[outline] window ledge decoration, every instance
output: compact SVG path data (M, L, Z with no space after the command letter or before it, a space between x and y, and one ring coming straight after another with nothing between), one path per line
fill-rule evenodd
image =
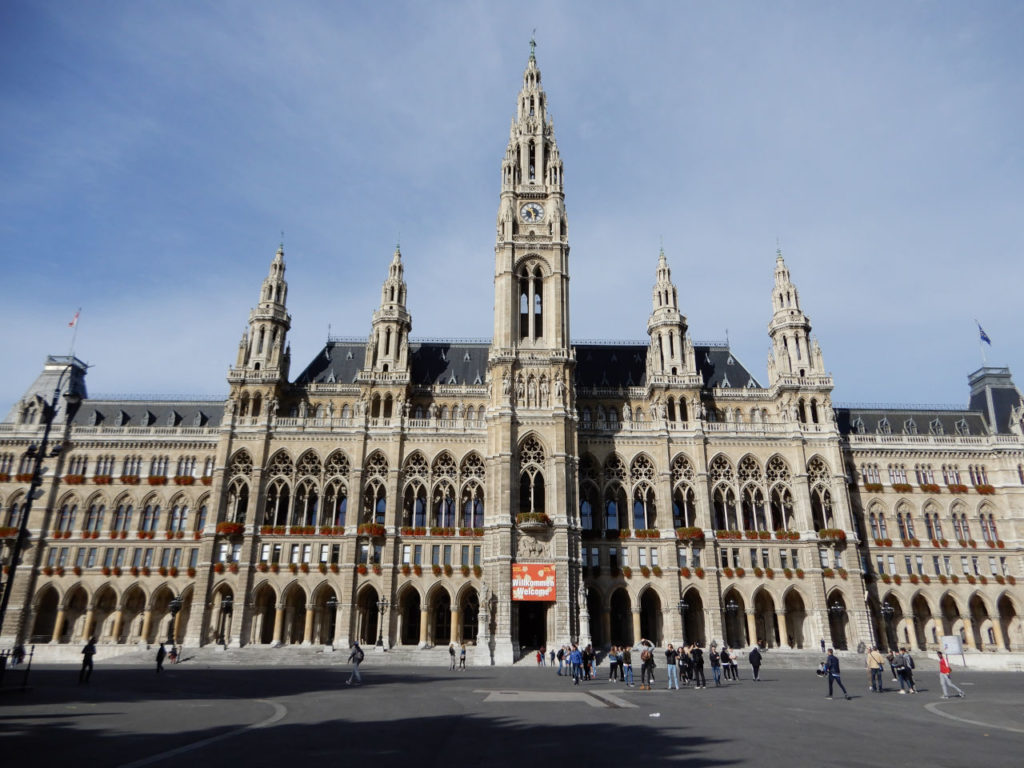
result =
M979 484L975 485L975 489L979 494L984 495L993 495L995 492L995 487L989 484Z
M765 577L769 579L773 579L775 575L774 570L771 568L766 568L764 572Z
M216 529L216 533L223 535L240 535L244 530L244 525L241 523L224 521L217 524Z
M697 568L696 568L694 572L695 576L699 579L703 579L705 574L704 569L699 567Z
M167 477L160 475L152 475L147 478L148 484L152 486L162 486L167 484Z
M920 487L921 487L922 492L936 494L941 493L941 488L938 484L930 483L922 483Z
M735 573L733 569L729 567L722 568L722 573L726 578L730 578L734 577Z
M97 475L92 478L95 485L110 485L112 481L111 475Z
M646 578L650 578L651 572L650 568L646 566L641 566L640 570L642 575Z
M685 578L690 578L691 574L690 568L684 566L679 569L680 577Z
M636 529L634 532L634 536L639 539L659 539L661 535L659 529Z
M480 578L482 575L482 567L478 565L473 565L473 573L476 578Z
M740 540L744 537L742 531L720 530L716 530L715 535L716 539L725 540Z
M316 530L315 526L294 526L294 525L289 528L289 535L311 535L315 534Z
M948 487L949 491L954 494L966 494L968 491L968 487L963 484L950 484L946 487Z
M12 538L16 538L19 532L19 528L11 526L13 527L0 527L0 539Z
M405 563L400 566L400 572L405 576L409 576L411 572L411 567L409 563Z
M743 567L739 567L735 569L735 575L739 578L743 578L745 575L745 570Z
M211 476L204 476L200 478L200 481L203 485L208 486L212 485L213 477Z
M865 482L863 485L865 491L870 492L880 492L883 490L883 486L881 483L877 483Z
M435 577L441 575L442 571L441 566L439 565L432 565L432 572Z
M78 474L69 474L64 476L64 483L71 485L79 485L84 483L84 475ZM31 480L31 474L26 475L27 480ZM21 481L22 475L19 475L19 481Z
M793 570L787 567L783 569L783 573L786 578L788 579L792 579L793 575Z
M140 480L138 475L123 475L119 478L121 483L127 485L139 485Z
M344 526L322 526L320 529L320 534L326 536L343 536L345 532Z
M180 475L174 477L174 483L180 486L190 486L195 484L195 478L190 475Z
M517 524L521 529L528 530L536 530L546 528L551 526L552 522L548 514L537 512L518 513L516 520Z
M630 566L625 566L620 569L622 574L626 579L630 579L632 576L632 570Z
M778 530L775 534L775 538L779 540L785 540L796 541L800 539L800 533L795 531Z
M470 573L470 567L467 565L463 565L460 569L461 575L464 577L468 577Z
M823 541L829 541L838 543L845 542L847 537L844 530L835 528L818 530L818 538Z
M893 483L892 486L893 491L899 493L913 493L913 486L908 483Z
M705 537L703 529L696 527L681 527L676 529L677 539L681 541L690 541L699 542L704 541Z
M456 529L453 527L448 527L434 526L429 529L430 536L452 537L456 535Z
M383 524L370 523L359 524L357 531L358 535L365 535L375 537L384 537L386 530Z
M761 578L764 576L764 572L762 568L758 567L753 568L753 573L756 578Z
M1 472L3 473L0 473L0 482L9 482L11 478L10 474L5 472Z
M416 536L425 536L428 530L424 527L402 526L399 533L403 536L415 537Z

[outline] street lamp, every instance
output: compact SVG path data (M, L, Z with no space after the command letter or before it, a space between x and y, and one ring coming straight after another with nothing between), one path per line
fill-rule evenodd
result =
M175 623L176 618L182 607L182 601L180 595L172 599L169 604L170 618L168 629L168 635L167 644L174 646L175 644L175 639L174 635Z
M829 606L829 610L832 615L838 618L844 613L846 609L842 604L838 602L834 602Z
M19 563L22 548L29 535L28 526L33 501L43 481L43 462L46 458L59 456L63 449L63 445L56 445L48 455L47 451L50 433L57 411L65 375L72 370L75 361L72 357L72 362L67 365L58 378L51 400L43 403L42 415L45 427L40 447L31 444L25 454L33 460L32 477L25 503L22 508L18 531L12 549L7 578L0 601L0 631L2 631L16 570ZM70 423L81 402L81 397L69 384L69 390L64 396L66 402L66 423Z
M685 647L686 644L686 629L685 625L686 617L686 612L689 606L685 599L680 599L678 603L678 609L681 615L682 625L682 642Z
M383 628L384 618L389 606L389 601L385 598L383 598L376 603L380 614L379 627L379 636L376 645L383 649L384 644L383 637Z

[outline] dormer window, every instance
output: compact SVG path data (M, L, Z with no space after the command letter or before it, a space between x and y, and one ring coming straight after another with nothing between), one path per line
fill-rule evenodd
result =
M958 435L966 436L970 434L970 429L968 424L965 418L961 418L956 422L955 427Z
M909 419L904 422L903 429L905 434L910 435L917 435L917 428L916 423L913 419Z
M884 417L878 421L877 430L878 434L891 434L891 427L890 423L887 418Z
M936 418L929 423L929 430L930 434L935 435L941 435L944 433L944 429L940 419Z

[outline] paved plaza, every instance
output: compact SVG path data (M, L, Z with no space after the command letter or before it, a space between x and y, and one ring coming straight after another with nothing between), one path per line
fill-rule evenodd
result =
M472 668L462 673L440 668L381 666L371 653L363 667L364 685L349 687L345 653L337 653L316 665L288 666L285 654L280 665L236 666L203 662L202 656L168 668L160 676L143 663L99 662L89 685L77 684L77 666L43 665L32 669L29 691L12 690L21 674L8 675L0 701L0 746L6 765L30 759L33 766L329 765L434 766L640 765L652 760L686 761L691 766L969 766L1020 766L1024 747L1024 680L1019 673L957 672L955 681L969 693L966 699L942 700L935 672L919 673L919 695L871 694L863 670L844 667L844 680L854 700L826 700L825 684L810 670L764 668L760 684L747 679L703 690L666 691L663 666L653 692L607 683L607 666L600 667L600 679L575 687L548 667Z

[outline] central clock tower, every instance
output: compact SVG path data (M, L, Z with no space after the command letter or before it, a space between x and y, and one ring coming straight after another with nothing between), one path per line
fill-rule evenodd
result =
M519 648L560 645L589 638L588 623L577 599L581 582L576 470L577 445L573 379L575 362L570 340L569 309L568 227L564 203L563 170L532 41L502 166L495 252L494 333L488 361L490 392L488 443L489 525L499 529L488 557L488 580L498 585L497 636L511 638L511 648L495 648L496 657L517 657ZM555 598L549 602L510 600L512 564L555 569Z

